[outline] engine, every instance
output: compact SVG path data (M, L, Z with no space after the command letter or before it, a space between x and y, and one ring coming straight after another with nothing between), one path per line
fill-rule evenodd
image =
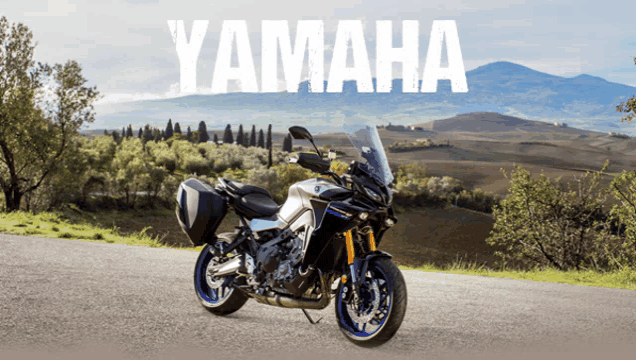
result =
M299 265L302 259L303 240L305 236L303 228L298 233L294 233L288 228L273 239L260 246L256 256L254 273L256 281L252 282L254 285L259 284L265 285L275 291L297 295L304 293L309 287L309 282L307 277L301 276L299 270Z

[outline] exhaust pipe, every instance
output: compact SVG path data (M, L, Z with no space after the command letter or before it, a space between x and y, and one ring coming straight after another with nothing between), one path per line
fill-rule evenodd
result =
M242 256L238 256L230 260L225 263L208 268L208 274L215 276L226 276L232 274L237 273L241 266L242 260Z
M259 295L252 293L247 294L254 298L257 302L274 306L286 308L295 308L319 310L326 308L330 303L331 298L329 292L324 290L327 289L327 285L323 275L321 274L320 276L322 292L321 298L317 300L297 298L294 298L290 296L270 292L266 295Z

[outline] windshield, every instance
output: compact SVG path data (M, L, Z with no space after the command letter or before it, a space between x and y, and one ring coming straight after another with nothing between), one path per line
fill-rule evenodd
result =
M392 182L394 178L389 167L388 161L377 130L376 126L368 123L361 119L353 118L344 120L343 129L360 156L365 159L372 172L376 175L381 182L388 186Z

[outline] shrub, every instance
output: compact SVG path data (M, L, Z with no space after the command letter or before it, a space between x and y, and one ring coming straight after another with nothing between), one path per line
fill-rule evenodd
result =
M496 219L492 232L487 241L490 245L499 246L504 250L496 252L504 263L511 260L517 262L522 266L551 266L560 270L577 269L608 269L613 267L612 254L608 249L616 249L615 243L619 237L611 234L603 206L606 199L607 191L599 187L599 180L609 164L607 162L601 171L593 174L587 173L576 180L577 188L572 189L571 185L562 183L559 179L548 179L543 173L538 179L532 180L529 172L517 165L509 176L504 172L510 183L507 196L493 212Z

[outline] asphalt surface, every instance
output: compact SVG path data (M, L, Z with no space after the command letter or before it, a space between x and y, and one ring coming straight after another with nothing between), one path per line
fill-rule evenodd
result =
M373 349L359 348L347 341L338 328L332 304L324 311L309 311L315 317L325 316L319 324L311 325L299 309L285 309L262 305L250 299L240 311L225 317L214 316L200 306L194 293L192 275L197 252L0 234L0 358L16 358L25 356L94 359L102 357L111 359L122 358L182 359L195 357L214 358L319 358L323 359L384 358L484 358L561 358L593 359L616 355L629 358L636 356L636 291L411 271L404 271L408 290L408 305L406 317L396 336L384 346Z

